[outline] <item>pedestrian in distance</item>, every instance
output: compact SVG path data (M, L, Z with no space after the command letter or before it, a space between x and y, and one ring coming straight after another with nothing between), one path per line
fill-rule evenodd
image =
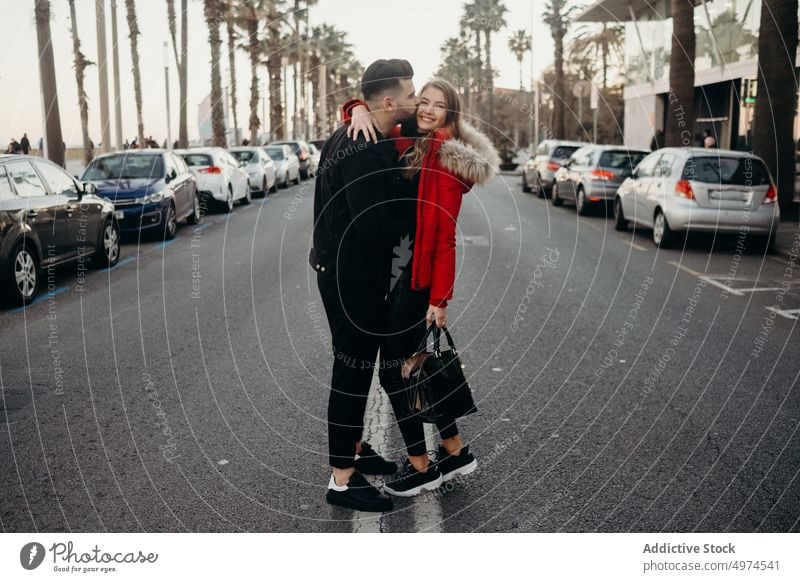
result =
M381 339L384 332L385 300L390 284L393 248L408 232L408 226L388 213L388 206L395 198L400 169L392 143L384 137L398 124L412 115L416 104L412 66L404 59L374 61L365 71L361 80L361 92L379 127L377 142L367 142L362 136L354 143L347 135L347 126L341 126L328 139L321 153L319 174L315 185L313 247L308 260L317 274L317 283L331 331L334 358L327 414L330 475L326 497L330 504L365 511L389 511L392 507L392 500L367 481L363 474L393 474L398 466L384 459L363 440L364 415Z
M457 89L445 79L433 79L422 87L414 117L390 129L389 135L402 166L402 178L399 182L400 198L406 205L396 205L401 220L408 225L409 249L400 249L392 283L386 302L386 325L381 348L379 371L380 383L389 396L408 454L398 474L384 485L384 491L395 496L410 497L435 488L459 475L467 475L477 469L477 460L463 441L455 418L446 418L436 423L441 440L434 464L428 456L423 423L409 409L409 400L400 362L405 362L419 350L431 324L439 328L446 326L448 301L453 297L456 268L456 227L463 196L475 185L484 184L498 172L500 159L488 136L461 120L461 104ZM350 102L344 106L345 121L350 118L348 108L352 107L354 116L348 132L354 135L376 136L375 118L362 102Z
M21 150L20 149L20 145L15 138L12 138L7 148L5 153L10 154L19 154Z
M31 147L29 140L26 133L24 133L19 143L20 145L21 153L25 155L29 155Z
M707 149L712 149L717 147L717 143L716 139L712 134L709 129L704 130L703 143L703 147Z

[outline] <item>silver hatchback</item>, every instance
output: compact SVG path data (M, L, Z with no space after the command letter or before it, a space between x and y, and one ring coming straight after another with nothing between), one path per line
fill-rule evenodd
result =
M584 142L557 140L544 140L537 147L534 153L523 167L522 172L522 188L524 192L533 192L543 198L549 196L555 183L555 173L561 166L577 149L588 144Z
M615 229L625 231L630 221L653 230L653 241L657 246L668 248L675 240L678 232L699 231L722 233L744 233L761 237L768 248L772 246L779 221L779 212L776 189L766 166L760 158L746 152L697 148L664 148L645 157L618 190L614 204Z

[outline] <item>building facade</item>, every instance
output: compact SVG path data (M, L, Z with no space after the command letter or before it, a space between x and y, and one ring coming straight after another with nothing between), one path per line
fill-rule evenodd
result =
M706 129L711 131L721 148L749 150L755 101L758 97L756 89L758 40L761 0L695 0L694 19L696 38L695 79L695 126L693 131L697 141ZM664 129L668 89L672 35L671 0L599 0L578 15L577 22L625 22L625 60L626 72L624 130L626 144L631 147L649 147L653 136ZM796 141L800 136L799 118L796 112L794 133Z

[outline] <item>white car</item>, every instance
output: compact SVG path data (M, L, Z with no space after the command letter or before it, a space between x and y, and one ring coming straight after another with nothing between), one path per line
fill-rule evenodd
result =
M752 238L760 237L768 249L772 247L779 222L777 191L765 163L759 158L746 152L697 148L663 148L646 156L619 188L614 199L615 229L626 230L630 221L653 230L653 243L665 249L675 242L679 234L688 231L699 231L734 234L744 232Z
M265 197L268 191L273 192L277 191L277 173L275 163L263 149L259 147L254 147L242 146L242 147L229 148L228 152L239 162L240 167L246 171L249 177L252 191Z
M313 144L309 143L309 176L316 176L318 172L318 169L321 156L321 151Z
M263 147L264 151L268 154L275 164L277 169L277 181L283 187L288 187L290 182L297 184L301 181L299 160L289 145L268 145Z
M226 213L232 212L235 201L241 200L242 204L249 204L252 199L252 195L249 176L239 165L237 161L224 149L217 147L206 147L175 151L182 157L197 181L197 192L206 199L211 199L220 205L221 209Z

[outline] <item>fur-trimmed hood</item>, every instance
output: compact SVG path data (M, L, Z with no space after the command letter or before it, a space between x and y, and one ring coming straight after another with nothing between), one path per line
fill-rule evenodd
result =
M460 139L444 139L440 146L438 154L440 162L444 168L469 184L481 185L487 182L498 173L500 160L497 152L490 140L485 134L469 124L462 122Z

